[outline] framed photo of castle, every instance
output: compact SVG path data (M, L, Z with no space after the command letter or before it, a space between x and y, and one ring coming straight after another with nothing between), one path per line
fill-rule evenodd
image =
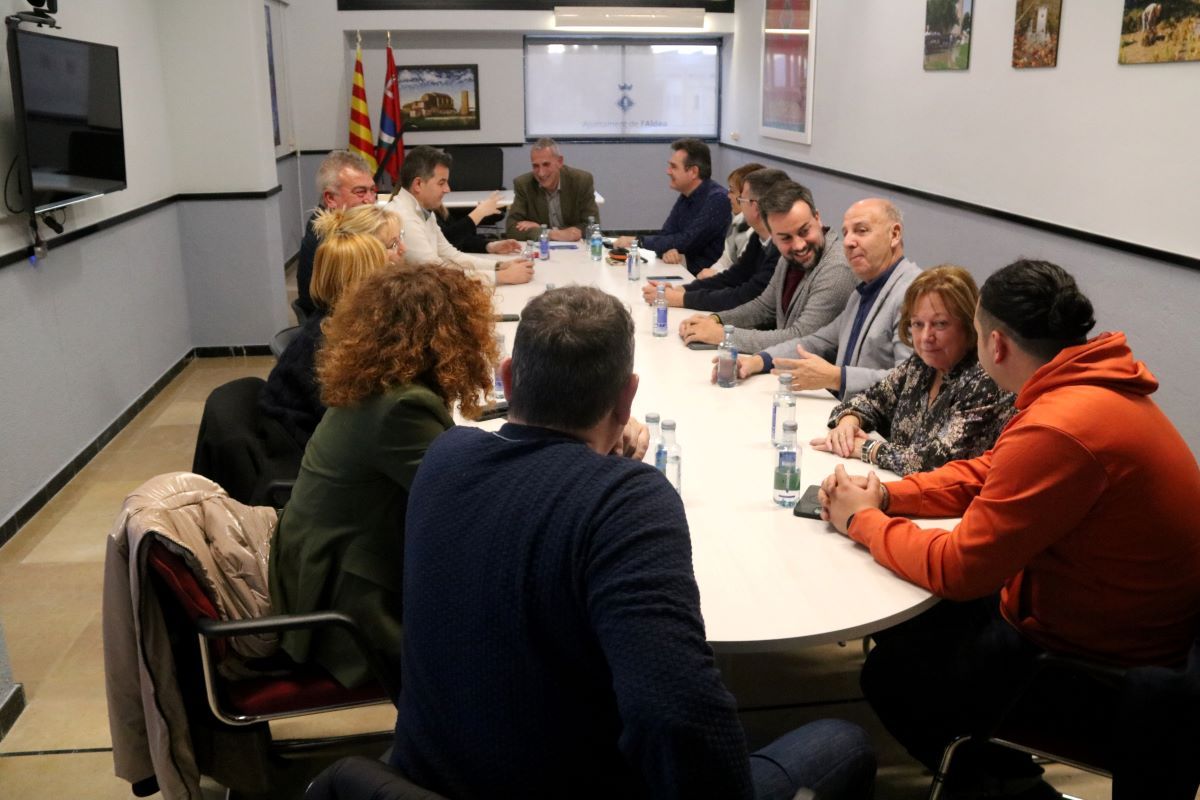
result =
M478 101L478 65L421 65L397 67L404 132L477 130L481 128Z

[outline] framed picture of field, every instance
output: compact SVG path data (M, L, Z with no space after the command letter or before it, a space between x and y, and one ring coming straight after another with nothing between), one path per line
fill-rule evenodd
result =
M926 0L926 19L924 41L924 69L928 71L965 70L969 68L972 23L973 25L973 0Z
M478 65L421 65L417 66L401 66L397 68L403 119L404 132L475 130L480 128L478 97Z
M1018 0L1014 30L1012 67L1019 68L1056 67L1062 0Z
M1122 64L1156 63L1200 60L1200 0L1162 0L1158 2L1147 2L1143 0L1125 0L1120 39L1118 61Z

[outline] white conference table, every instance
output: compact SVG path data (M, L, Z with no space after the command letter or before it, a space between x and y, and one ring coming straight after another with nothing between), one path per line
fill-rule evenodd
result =
M694 563L708 639L718 652L759 652L854 639L908 619L936 603L936 596L899 578L875 562L868 551L822 522L798 517L774 504L771 497L775 452L769 438L772 397L778 382L772 375L756 376L729 390L709 383L714 351L689 350L677 336L679 322L694 311L670 308L668 337L653 338L651 311L640 294L647 275L688 275L684 269L656 261L642 266L642 281L628 282L624 268L589 261L585 247L553 250L549 262L537 261L533 283L498 287L495 300L498 313L516 313L548 283L594 285L626 302L635 320L635 368L641 379L632 410L640 420L653 411L677 422L682 455L682 494L692 538ZM823 432L834 401L827 392L798 392L797 421L802 447L802 487L821 481L840 462L853 474L866 474L868 465L811 449L806 443ZM517 323L498 323L510 353ZM489 429L499 428L503 420L483 423Z
M443 198L443 205L447 208L472 208L492 195L492 190L475 190L473 191L451 191ZM513 204L515 196L514 189L500 189L499 207L505 208ZM392 194L379 194L376 203L384 205L391 200ZM605 200L599 192L595 192L595 199L598 205L604 204Z

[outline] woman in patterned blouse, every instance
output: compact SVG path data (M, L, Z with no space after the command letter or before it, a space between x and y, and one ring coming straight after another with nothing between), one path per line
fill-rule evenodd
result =
M830 434L812 441L814 447L845 457L855 457L903 475L930 470L948 462L978 456L992 446L999 433L1015 411L1014 395L1000 390L977 363L973 316L979 293L972 276L962 267L944 265L924 271L907 288L899 324L901 340L916 352L870 388L835 407L829 421ZM877 431L886 441L867 437L869 431Z

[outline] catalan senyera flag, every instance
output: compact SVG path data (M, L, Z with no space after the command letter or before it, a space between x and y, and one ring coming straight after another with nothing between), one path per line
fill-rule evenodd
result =
M389 43L387 50L387 68L382 103L378 137L375 149L376 162L384 167L394 187L398 180L399 171L404 155L402 120L398 79L392 48ZM395 148L390 158L387 153L395 141Z
M349 150L361 156L368 163L371 173L375 172L377 166L374 155L373 140L364 83L361 48L361 43L356 48L356 55L350 106L349 131Z

